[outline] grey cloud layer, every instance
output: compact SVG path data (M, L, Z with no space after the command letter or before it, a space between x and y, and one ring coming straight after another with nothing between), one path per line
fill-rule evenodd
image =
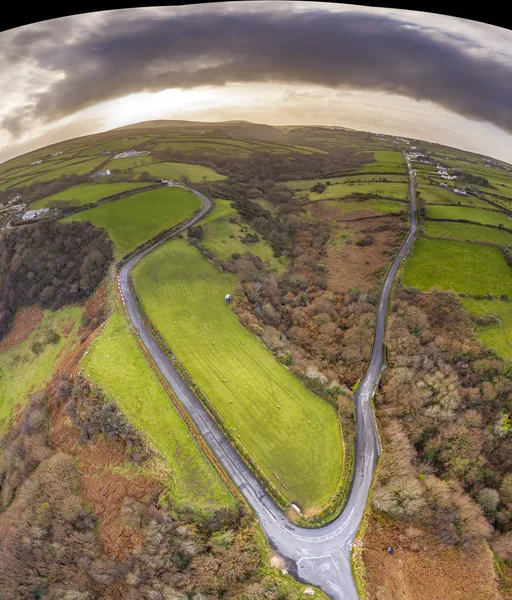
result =
M438 36L430 29L404 23L389 16L352 12L333 13L311 3L311 10L304 12L268 11L245 13L232 10L163 14L139 9L79 16L25 28L9 43L16 51L17 60L35 60L40 67L66 76L44 90L31 94L26 104L3 120L2 126L17 135L35 118L51 121L106 100L141 91L156 91L172 87L192 88L203 85L221 85L232 82L271 82L301 83L402 94L415 99L432 101L469 118L489 121L512 133L512 56L508 61L481 48L481 52L470 52L472 41L457 37ZM80 31L80 35L72 35L72 30Z

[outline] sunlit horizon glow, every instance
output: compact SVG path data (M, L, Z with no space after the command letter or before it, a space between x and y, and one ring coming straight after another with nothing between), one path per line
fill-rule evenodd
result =
M241 120L278 126L295 125L339 126L368 132L406 136L475 152L512 163L512 110L503 73L512 75L512 32L485 24L440 15L400 10L309 2L232 2L178 7L139 8L78 15L0 33L0 161L51 144L144 121L170 119L207 122ZM356 50L345 60L360 62L360 68L334 60L320 75L287 24L293 18L307 33L306 17L328 32L318 31L318 60L330 55L329 44L338 45L336 39L329 41L329 14L335 15L348 32L354 30L355 46L365 47L364 36L378 30L384 53L388 52L398 63L382 76L378 50ZM290 54L275 67L261 40L278 50L281 29ZM221 23L211 42L196 50L192 39L207 30L211 18ZM453 78L443 70L443 61L453 60ZM407 43L416 59L408 62ZM424 82L440 80L435 90ZM232 50L233 37L238 40L233 47L240 47L240 55ZM225 22L229 36L221 33ZM489 65L496 67L496 81ZM181 35L167 37L176 30ZM478 84L472 87L472 76Z

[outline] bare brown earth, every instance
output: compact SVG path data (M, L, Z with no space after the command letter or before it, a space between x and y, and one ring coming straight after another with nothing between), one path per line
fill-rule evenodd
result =
M36 306L21 308L16 314L12 327L7 336L4 337L0 342L0 354L7 351L22 341L32 332L43 316L43 313L40 307Z
M328 277L328 287L333 290L343 292L352 287L358 288L360 291L367 292L379 282L378 274L391 263L391 253L400 246L404 234L407 230L407 226L398 216L379 216L370 210L354 211L342 213L336 205L319 202L310 205L311 213L314 218L331 224L332 228L331 243L326 244L327 255L324 260ZM355 243L366 237L370 236L373 240L371 245L359 246ZM348 234L344 239L340 234Z
M473 551L462 551L437 541L432 535L412 524L386 519L380 516L372 516L369 521L362 554L366 572L368 598L376 600L503 600L504 596L500 593L498 580L494 569L492 552L486 543L482 543ZM386 552L387 546L392 546L395 551L391 555Z

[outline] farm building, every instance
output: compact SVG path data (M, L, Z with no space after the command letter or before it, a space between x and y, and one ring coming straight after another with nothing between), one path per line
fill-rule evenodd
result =
M43 161L44 160L40 159L35 161L29 164L33 165L36 165L42 163Z
M117 155L113 157L113 161L114 160L122 158L126 158L136 156L148 155L151 153L148 151L140 151L132 150L130 151L124 152Z
M23 214L21 218L24 220L29 220L34 219L43 214L49 211L49 209L47 208L42 208L42 209L27 211L27 212Z
M92 178L99 178L110 175L111 174L110 170L106 169L108 170L98 171L96 172L91 175Z
M458 188L454 188L453 191L458 194L461 195L467 196L468 195L466 190L464 189Z
M225 298L225 302L227 303L231 302L231 294L227 293L229 294L226 294Z

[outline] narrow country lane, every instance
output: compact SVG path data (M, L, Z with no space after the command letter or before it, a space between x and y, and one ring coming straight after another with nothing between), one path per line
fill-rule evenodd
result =
M303 581L319 587L335 600L357 600L358 596L352 574L350 559L352 544L364 512L380 448L371 401L379 379L384 359L384 340L388 305L394 280L401 263L412 245L417 231L416 204L413 173L408 158L404 153L409 173L410 213L410 230L385 279L378 307L374 345L370 363L358 387L354 398L356 417L356 442L354 475L349 496L343 512L328 525L314 529L301 528L291 523L273 501L181 377L145 327L129 286L129 272L141 258L162 242L138 254L121 267L119 273L120 289L132 324L157 366L220 463L252 507L273 549L288 561L290 571ZM184 186L179 186L194 192L203 204L201 211L174 234L180 233L201 219L211 209L211 202L204 194Z

